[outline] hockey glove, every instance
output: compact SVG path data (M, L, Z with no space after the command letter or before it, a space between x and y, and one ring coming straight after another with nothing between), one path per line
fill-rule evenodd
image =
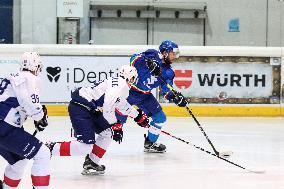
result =
M93 118L97 118L102 115L102 112L96 109L92 110L91 109L91 114Z
M149 124L149 120L146 114L144 113L143 112L141 109L137 109L137 110L139 113L137 117L135 118L134 119L134 120L139 126L144 127L148 126Z
M153 76L158 77L160 74L161 73L160 66L157 60L153 59L148 59L144 60L146 61L147 68L148 68L150 72Z
M122 124L120 123L115 123L111 125L112 132L112 136L113 140L119 143L119 145L122 141L123 135Z
M173 101L177 106L182 107L186 107L188 103L184 96L179 92L176 92L175 90L174 95Z
M34 124L37 131L40 132L44 130L48 125L48 121L47 120L48 116L47 115L47 110L45 106L46 105L42 105L42 109L44 113L44 115L42 119L38 121L34 121Z

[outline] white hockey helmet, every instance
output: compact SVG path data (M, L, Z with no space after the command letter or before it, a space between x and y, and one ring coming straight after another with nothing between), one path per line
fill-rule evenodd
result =
M137 79L138 75L136 68L132 66L127 65L123 65L120 69L119 74L119 76L126 80L127 82L131 84L135 83L136 79Z
M37 76L42 70L43 64L42 66L42 61L38 53L34 52L24 52L21 58L21 71L32 71Z

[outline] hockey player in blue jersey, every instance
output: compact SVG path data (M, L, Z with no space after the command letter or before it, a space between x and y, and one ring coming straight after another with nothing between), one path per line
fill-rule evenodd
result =
M31 160L33 160L33 165L31 171L32 182L34 189L47 189L49 185L50 175L49 165L50 159L50 152L48 148L34 136L30 134L23 129L23 124L28 117L33 119L37 131L43 131L48 124L47 121L47 111L45 107L40 104L39 88L40 88L38 75L41 71L42 67L42 63L39 55L34 52L27 52L22 55L21 66L21 71L17 73L12 74L6 78L0 80L0 154L8 163L8 164L4 172L4 179L0 184L0 189L15 189L20 182L24 172L26 164Z
M157 142L162 126L166 121L166 117L163 111L161 106L157 100L150 91L155 88L161 87L164 96L167 100L172 101L176 104L181 107L185 107L187 103L186 99L184 97L181 93L177 92L175 93L179 95L174 96L167 86L163 83L159 76L161 76L171 85L173 84L173 80L175 76L174 72L171 66L174 60L179 57L179 50L178 45L174 42L170 40L166 40L161 43L159 47L159 51L153 49L149 49L139 54L135 54L131 57L130 64L136 68L138 73L138 78L137 82L132 85L130 91L129 96L127 100L131 105L135 105L152 118L148 132L148 137L145 136L144 149L145 152L157 152L162 153L166 151L166 146Z

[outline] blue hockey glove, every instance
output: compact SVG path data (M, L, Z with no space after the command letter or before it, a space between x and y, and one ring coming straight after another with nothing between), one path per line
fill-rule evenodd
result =
M48 123L47 118L48 118L47 114L47 110L45 106L46 105L42 105L42 109L44 113L44 115L42 119L38 121L34 121L34 123L36 130L40 132L44 130L48 125Z
M146 62L147 68L148 68L150 72L153 76L158 77L161 73L160 66L157 60L153 59L147 59L145 60Z
M112 136L113 140L119 143L119 145L122 141L123 135L122 124L118 122L119 123L115 123L111 125L112 132Z

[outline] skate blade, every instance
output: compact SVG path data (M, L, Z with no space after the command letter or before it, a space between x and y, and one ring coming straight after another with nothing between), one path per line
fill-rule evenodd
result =
M165 153L166 151L167 150L162 151L158 151L150 149L144 149L144 152L147 153Z
M90 170L84 170L80 173L83 175L91 176L94 175L100 175L106 173L104 171L100 171Z

